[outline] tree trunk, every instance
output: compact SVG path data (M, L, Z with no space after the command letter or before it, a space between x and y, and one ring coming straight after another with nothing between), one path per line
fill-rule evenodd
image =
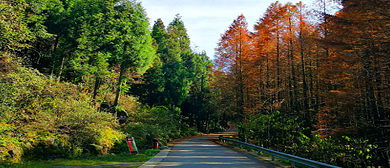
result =
M310 132L312 129L311 127L312 117L310 114L309 107L307 91L308 91L308 87L306 81L305 62L304 56L303 37L303 25L300 25L300 30L299 34L300 46L301 64L302 78L303 87L302 89L303 99L303 103L304 121L305 119L304 127L309 127L310 129L309 128ZM302 16L300 16L300 19L302 23Z
M59 39L60 35L57 35L55 41L51 55L52 55L52 59L53 59L52 65L51 76L55 75L54 74L55 65L56 59L54 59L54 54L55 54L58 47Z
M120 65L120 73L118 79L117 88L116 90L116 94L113 107L114 107L113 110L115 110L115 109L118 104L121 88L121 86L124 74L126 70L126 66L125 64L127 63L123 62ZM126 52L127 42L126 44L125 42L123 49L123 56Z
M120 72L119 76L116 90L116 94L113 106L114 108L118 105L119 95L120 97L121 86L123 78L125 71L124 63L123 62L120 66Z
M95 100L95 99L97 95L97 90L99 89L100 85L100 78L96 76L95 77L95 83L92 97L94 102Z
M61 63L60 70L57 77L57 82L60 82L60 80L63 70L65 60L65 56L63 56L61 60Z
M277 72L277 86L275 90L276 90L276 91L275 95L276 94L275 98L276 96L276 101L280 101L279 100L281 96L279 89L281 89L280 86L281 88L280 72L280 44L279 39L280 41L279 36L280 36L279 31L279 23L277 23L277 32L276 36L277 44L276 60Z

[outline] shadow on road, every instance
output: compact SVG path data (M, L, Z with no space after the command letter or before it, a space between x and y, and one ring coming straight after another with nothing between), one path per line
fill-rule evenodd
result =
M271 168L276 167L269 163L261 161L250 155L236 151L220 145L216 144L208 140L214 139L221 135L227 136L236 134L236 130L231 130L226 132L214 134L210 134L206 136L202 136L190 139L176 144L169 152L167 156L163 156L162 161L158 163L156 167L187 167L185 168L211 167L215 168L216 167L230 168L237 167L264 167Z

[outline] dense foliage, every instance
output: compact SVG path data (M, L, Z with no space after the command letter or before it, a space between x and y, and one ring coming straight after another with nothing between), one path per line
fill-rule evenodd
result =
M1 130L1 135L0 158L2 162L6 162L16 163L20 161L21 157L33 159L44 159L69 156L77 157L81 155L84 150L89 150L93 153L105 154L112 148L115 143L120 143L125 135L116 129L116 124L115 119L111 114L105 113L97 113L91 103L90 96L81 90L82 88L72 84L66 83L58 83L48 78L35 70L19 66L12 68L2 66L10 72L1 74L0 79L0 95L3 99L0 100L1 118L0 122ZM11 58L3 57L1 61L3 63L14 64Z
M156 20L152 29L152 36L155 40L157 48L157 53L158 57L151 68L144 74L144 82L132 86L130 93L139 96L141 101L151 106L164 106L172 110L179 108L183 117L181 122L192 127L195 126L199 131L206 132L220 130L227 125L221 122L219 115L215 115L213 100L215 99L211 90L214 87L210 84L213 80L211 62L205 53L195 53L191 51L189 38L186 31L184 24L179 15L177 15L167 28L165 26L161 19Z
M336 1L318 0L313 10L309 10L304 4L281 3L277 2L271 4L265 13L254 26L254 32L248 32L248 25L243 14L239 16L222 36L217 49L214 70L216 85L221 91L221 96L216 102L222 106L222 112L241 118L240 138L255 144L304 157L345 167L359 167L376 166L389 167L389 131L390 116L389 105L389 46L389 0L343 0L339 5L344 7L334 14L328 11Z
M112 152L119 153L128 151L124 140L124 136L134 136L140 149L150 148L153 139L158 139L163 143L178 138L197 134L196 125L200 131L208 131L223 128L218 123L211 127L209 123L213 118L207 108L211 106L210 87L209 82L212 78L211 71L211 63L205 53L197 54L190 49L189 38L180 16L176 16L166 30L161 20L155 21L163 27L155 26L151 32L149 28L149 21L143 8L139 2L123 0L70 0L66 1L56 0L8 0L0 2L0 139L0 164L18 163L27 159L52 159L60 157L77 157L87 154L106 154Z

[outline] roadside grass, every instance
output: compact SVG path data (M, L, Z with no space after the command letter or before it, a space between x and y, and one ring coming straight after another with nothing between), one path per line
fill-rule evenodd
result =
M116 165L124 165L120 167L137 167L150 159L156 155L160 151L156 149L150 149L148 150L142 151L138 154L111 154L103 156L85 157L80 158L76 159L59 159L47 161L35 161L25 162L20 164L8 165L0 165L0 167L19 168L42 168L61 167L61 168L77 166L95 166L104 165L105 167L108 165L112 165L113 168Z

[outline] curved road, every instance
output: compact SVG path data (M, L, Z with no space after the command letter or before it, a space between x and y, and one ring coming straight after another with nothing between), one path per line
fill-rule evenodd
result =
M222 134L214 134L212 135L204 136L187 140L176 144L171 150L164 150L160 153L166 153L164 154L159 154L155 157L140 167L169 167L202 168L206 168L210 167L214 168L219 167L227 168L240 167L272 168L276 167L271 164L263 162L250 155L239 152L223 146L221 146L208 140ZM224 135L234 133L232 132L223 132Z

